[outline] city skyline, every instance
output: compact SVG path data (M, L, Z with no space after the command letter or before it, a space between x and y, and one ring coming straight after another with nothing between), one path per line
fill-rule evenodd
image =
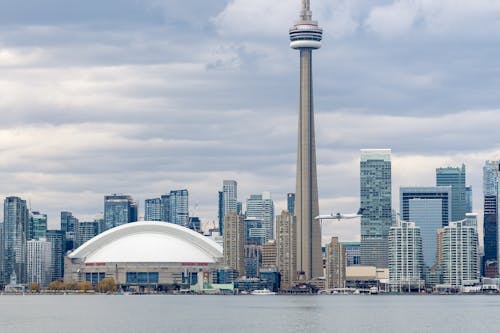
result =
M223 179L237 179L241 198L264 191L272 192L277 212L286 207L286 193L294 191L295 131L296 52L286 49L286 29L295 18L300 6L287 1L263 2L224 1L183 3L115 1L98 7L92 0L73 10L55 1L60 14L52 15L54 8L30 3L28 12L19 11L24 6L6 4L0 16L3 32L0 48L4 76L0 81L6 97L0 104L4 118L0 130L4 155L0 168L1 198L16 195L28 201L30 208L47 214L50 227L58 224L60 211L70 210L83 220L93 220L94 215L103 211L101 196L112 193L131 193L143 212L145 198L177 188L188 188L192 205L199 203L197 215L206 221L217 221L217 191ZM474 194L474 210L482 217L482 167L485 160L499 159L498 145L484 146L484 142L496 142L495 132L486 125L498 120L498 83L493 80L497 52L484 50L500 38L490 17L500 9L482 0L474 3L474 17L468 15L466 1L463 12L450 9L442 0L416 8L405 0L402 6L362 1L350 4L317 0L312 5L316 16L328 33L324 49L316 57L316 100L320 212L354 211L359 207L358 149L388 147L393 148L393 205L397 207L398 186L433 186L435 167L466 165ZM357 233L359 222L348 222L331 227L338 232ZM434 44L444 38L453 58ZM394 21L390 15L401 11L407 14ZM267 20L264 13L270 10L278 14ZM482 77L481 82L469 78Z

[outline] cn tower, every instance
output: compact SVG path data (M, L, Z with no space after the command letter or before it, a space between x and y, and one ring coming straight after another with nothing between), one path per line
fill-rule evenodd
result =
M298 280L309 280L315 277L323 276L321 245L321 230L319 221L314 218L319 215L316 155L314 121L312 73L312 50L321 48L322 29L318 27L318 23L312 20L312 13L310 7L310 0L302 0L302 7L299 19L289 32L291 48L300 50L300 91L297 157L295 207L297 242L296 246L297 274Z

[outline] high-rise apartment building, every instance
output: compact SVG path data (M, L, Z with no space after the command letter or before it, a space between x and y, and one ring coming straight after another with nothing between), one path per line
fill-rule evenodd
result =
M34 239L38 240L42 238L46 238L47 226L47 215L39 212L33 211L30 215L30 220L28 226L28 234L27 239L29 240Z
M44 237L39 240L33 239L27 242L27 269L28 283L35 282L39 284L43 288L47 286L52 280L52 261L51 244Z
M115 227L128 223L137 221L137 205L133 199L130 195L116 194L104 196L104 225L105 231Z
M179 225L186 226L189 221L189 195L187 189L183 189L181 190L176 190L170 191L169 198L169 211L170 217L168 222L173 223Z
M248 278L255 278L259 276L259 270L261 266L262 258L262 246L255 244L246 244L244 247L245 256L244 260L245 264L245 276Z
M358 242L342 242L343 247L344 246L346 253L346 264L347 266L351 266L360 265L360 243Z
M267 242L262 246L262 268L265 268L274 269L278 266L276 265L277 259L277 245L275 240L271 240Z
M100 224L98 220L93 221L83 222L78 221L76 226L75 243L75 249L79 247L89 240L97 236L100 232Z
M371 266L382 268L388 268L388 236L392 222L391 185L391 149L361 149L360 176L360 194L361 208L363 212L361 219L361 264Z
M345 247L339 242L338 237L332 237L331 242L326 244L326 258L325 262L326 266L326 281L325 281L327 289L340 288L345 288L346 272L346 254Z
M60 220L61 230L65 232L65 245L64 252L74 249L75 231L75 227L78 222L77 218L73 216L72 212L66 211L62 211L60 214Z
M246 214L247 218L255 218L261 221L263 227L265 231L266 238L265 241L269 240L274 239L274 233L273 229L274 225L274 204L272 200L269 192L265 192L261 194L252 194L247 200L247 209Z
M295 217L288 212L283 211L280 215L276 216L276 231L277 235L276 240L276 247L277 255L276 264L281 276L281 282L280 284L283 289L288 289L293 286L294 282L298 280L296 258L296 247L297 241Z
M231 212L235 212L239 215L242 215L238 208L237 193L237 182L234 180L223 180L223 184L222 197L223 198L219 197L219 205L221 209L221 213L219 213L219 219L224 221L224 216ZM219 227L219 231L223 236L224 228L223 222Z
M389 277L392 291L400 291L405 290L409 291L424 288L425 284L423 279L424 275L424 265L422 249L422 239L420 231L422 229L413 222L400 221L398 225L390 228L389 237Z
M146 199L145 202L145 209L144 220L147 221L162 221L162 215L161 217L162 209L162 199L160 198L154 198L150 199Z
M448 225L451 214L451 203L452 191L451 186L438 186L434 187L400 187L400 208L402 220L407 221L415 222L416 226L420 228L423 246L424 265L428 268L432 267L436 261L437 250L436 233L437 229Z
M64 260L66 243L65 238L66 233L62 230L47 230L47 241L51 243L51 269L52 267L51 276L51 281L55 281L57 280L62 281L64 276Z
M449 226L443 229L442 253L443 259L442 263L443 275L443 283L453 287L458 287L466 285L470 285L479 283L480 272L479 271L479 256L478 252L479 248L477 226L477 214L467 214L467 218L460 221L450 222Z
M288 193L287 196L287 209L289 213L293 216L295 216L295 193Z
M234 211L230 211L224 218L224 223L223 246L224 262L225 266L237 271L240 276L245 276L245 232L244 217L239 215Z
M484 205L483 235L484 247L484 275L491 278L495 277L499 274L498 255L498 236L499 232L498 227L498 207L499 203L498 198L498 185L500 181L500 161L486 161L483 170L483 183Z
M27 279L27 265L26 246L28 233L29 213L27 206L26 201L18 197L7 197L4 201L3 245L3 282L8 284L12 272L16 274L18 283L26 283Z
M224 192L222 191L218 191L218 229L221 236L222 234L223 227L224 213Z
M458 221L464 219L467 210L466 187L466 169L464 164L460 167L444 167L436 169L436 186L451 186L452 191L451 208L451 221Z

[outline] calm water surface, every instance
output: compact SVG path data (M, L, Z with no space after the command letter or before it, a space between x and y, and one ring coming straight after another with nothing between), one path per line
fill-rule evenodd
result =
M41 332L45 333L70 332L255 332L466 332L500 332L500 296L296 296L104 296L9 296L1 295L0 300L0 332Z

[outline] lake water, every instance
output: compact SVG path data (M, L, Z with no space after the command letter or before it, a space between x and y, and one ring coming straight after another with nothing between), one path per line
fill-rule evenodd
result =
M500 296L308 296L114 296L100 295L78 296L1 296L0 298L0 332L41 332L45 333L70 332L220 332L427 332L500 332Z

